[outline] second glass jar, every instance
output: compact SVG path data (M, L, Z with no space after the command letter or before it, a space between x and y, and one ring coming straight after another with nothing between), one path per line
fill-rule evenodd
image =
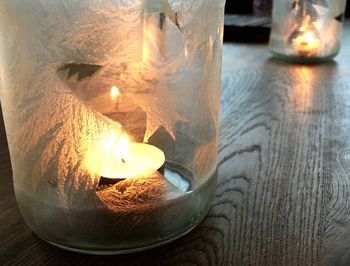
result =
M269 47L274 56L290 61L308 63L324 61L331 59L337 55L340 49L342 25L346 1L344 0L337 0L333 1L327 0L274 0L273 7L272 28Z

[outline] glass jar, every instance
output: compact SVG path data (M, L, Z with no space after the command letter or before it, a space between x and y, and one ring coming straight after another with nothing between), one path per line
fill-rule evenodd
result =
M273 8L272 27L269 46L271 51L275 56L289 61L309 63L323 61L331 59L337 55L340 49L341 34L346 0L275 0L273 3Z
M58 1L36 0L2 0L0 4L0 72L1 100L13 171L14 188L19 207L28 225L40 237L50 243L63 248L86 253L103 254L123 253L147 249L173 240L192 230L206 215L215 189L217 172L218 120L219 109L224 0L147 0Z

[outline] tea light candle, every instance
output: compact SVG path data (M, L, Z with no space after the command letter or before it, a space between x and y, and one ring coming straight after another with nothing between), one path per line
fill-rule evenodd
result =
M106 178L113 179L126 179L124 178L139 176L146 173L150 171L155 171L161 168L165 161L165 156L163 151L152 145L147 144L143 143L138 143L130 142L127 137L122 137L118 144L114 155L110 160L106 160L103 165L100 175Z
M92 145L87 151L83 164L86 171L92 175L100 177L99 185L116 183L122 179L126 179L126 178L146 176L153 172L161 170L165 162L165 155L163 151L155 146L145 143L139 143L131 141L125 132L116 130L111 132L104 132Z

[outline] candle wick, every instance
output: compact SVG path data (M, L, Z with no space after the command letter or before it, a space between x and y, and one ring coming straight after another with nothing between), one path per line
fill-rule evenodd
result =
M126 162L124 158L121 158L122 163L124 163L125 165Z

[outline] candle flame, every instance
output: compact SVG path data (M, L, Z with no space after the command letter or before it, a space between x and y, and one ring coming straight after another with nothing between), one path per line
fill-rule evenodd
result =
M109 160L115 160L117 164L124 163L125 163L129 160L130 156L130 140L128 136L124 134L120 136L118 136L114 133L109 134L111 135L107 135L103 136L103 145L104 149L103 150L107 152L109 154L114 154L114 158L109 158Z
M292 40L292 43L295 48L298 52L299 53L308 56L313 56L318 53L319 50L321 45L321 41L317 35L317 31L315 27L311 22L311 18L308 14L303 20L298 32L297 36Z
M123 169L131 157L130 152L130 147L131 141L129 137L125 132L117 131L106 131L99 136L92 144L88 149L86 154L84 158L84 166L88 172L92 174L101 175L104 173L113 173L115 170L112 169ZM113 175L108 175L108 177L113 178Z
M116 150L115 154L117 162L120 162L125 163L129 160L130 156L130 141L128 137L126 136L122 136L118 142L116 146Z
M119 97L120 93L120 91L118 87L114 86L111 88L111 96L113 100L117 99Z

